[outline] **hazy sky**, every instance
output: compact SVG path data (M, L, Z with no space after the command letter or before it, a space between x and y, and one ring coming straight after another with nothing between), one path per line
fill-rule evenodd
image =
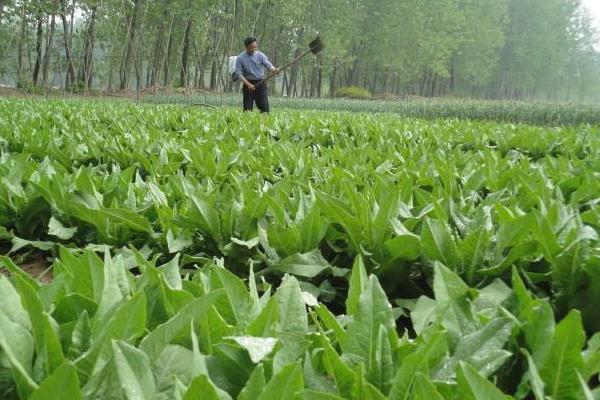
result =
M588 9L595 21L595 24L598 29L600 29L600 0L583 0L583 3L587 9ZM600 38L599 38L597 46L598 49L600 49Z

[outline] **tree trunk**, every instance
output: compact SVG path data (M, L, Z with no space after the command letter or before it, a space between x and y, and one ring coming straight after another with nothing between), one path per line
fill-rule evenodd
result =
M338 70L338 67L336 63L333 68L330 76L329 87L329 95L332 99L335 95L336 87L336 82Z
M190 46L190 41L192 26L192 21L191 17L189 17L186 24L186 29L185 29L183 46L181 62L180 81L180 87L187 87L189 82L188 75L189 74L188 67L189 50Z
M23 3L21 13L21 29L18 46L17 64L17 68L18 84L21 83L23 75L23 45L26 35L26 30L27 24L25 16L25 6Z
M173 36L173 25L175 18L175 10L173 10L171 22L169 29L169 32L167 41L167 45L165 54L165 58L163 61L163 86L168 86L170 70L170 61L172 49Z
M149 76L149 86L155 86L159 78L161 63L161 59L163 56L163 49L165 26L164 21L157 30L153 53L153 59L152 66L148 68Z
M42 85L46 86L48 78L48 72L50 60L51 49L53 45L53 40L55 28L55 17L53 14L51 17L49 30L46 42L46 46L44 52L42 67Z
M127 88L129 83L131 68L131 64L133 53L133 48L137 26L137 20L141 3L142 0L134 0L134 7L133 12L128 24L127 33L127 44L122 65L121 76L120 89L123 90Z
M63 35L66 58L67 58L67 73L65 83L65 91L75 82L75 72L72 54L70 42L69 29L67 21L66 12L65 0L60 0L60 15L63 27Z
M33 85L37 85L40 70L42 59L42 53L43 31L43 18L40 14L37 19L36 48L36 60L34 69L33 74Z
M91 15L84 43L83 62L82 68L80 69L79 80L81 82L88 88L92 87L93 77L93 65L96 29L96 25L97 7L93 7L91 10Z

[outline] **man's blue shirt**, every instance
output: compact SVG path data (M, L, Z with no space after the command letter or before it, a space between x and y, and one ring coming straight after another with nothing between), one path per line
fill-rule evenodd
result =
M270 69L274 67L265 54L259 51L255 51L251 56L246 52L241 53L237 58L236 62L235 75L237 79L241 79L242 74L247 80L262 80L264 77L264 68Z

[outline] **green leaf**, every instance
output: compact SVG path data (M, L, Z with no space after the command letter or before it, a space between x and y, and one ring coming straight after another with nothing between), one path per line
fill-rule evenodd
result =
M395 237L384 242L385 248L389 255L392 259L400 259L410 261L415 261L421 256L421 241L420 237L411 233L406 233L406 234L395 236Z
M270 400L278 398L283 399L293 399L296 395L297 392L301 391L304 387L304 385L301 366L297 363L293 363L280 370L266 385L258 400Z
M112 258L107 250L105 256L103 270L103 286L102 293L97 312L96 317L100 318L105 315L130 292L129 283L126 276L125 266L122 262L120 257Z
M324 358L323 360L325 369L328 374L333 380L340 395L346 398L350 398L356 377L355 372L346 364L342 360L329 341L329 340L325 335L321 335L320 340L321 346L324 350Z
M109 362L113 355L111 339L132 341L142 336L146 329L147 312L146 305L146 298L143 292L137 292L133 296L118 307L101 321L96 320L97 329L94 333L91 347L80 357L76 360L79 376L83 384L86 384L88 378L97 376Z
M30 246L43 251L48 251L52 249L56 246L56 243L48 241L32 241L24 239L14 236L12 240L12 246L8 254L14 253L28 246Z
M457 371L457 379L460 396L461 399L468 400L507 400L512 398L504 394L493 384L477 372L478 371L466 363L460 361Z
M458 265L458 258L456 245L449 228L443 221L425 218L421 235L422 251L427 258L432 261L440 261L449 267L454 268Z
M353 316L353 320L349 325L346 332L346 341L341 344L344 352L354 354L358 356L368 365L367 371L371 371L376 365L375 355L380 327L383 327L388 333L395 332L395 321L393 316L391 304L389 302L386 295L375 276L370 276L369 281L360 296L357 311Z
M416 373L414 381L411 400L445 400L442 396L438 391L435 386L427 376L421 373Z
M150 233L154 232L147 218L131 210L119 208L108 208L97 210L98 213L114 223L121 223L135 231Z
M528 367L528 372L526 376L529 381L532 390L536 400L545 400L544 393L544 383L541 378L538 371L537 367L533 359L527 350L523 349L521 350L525 355L527 359Z
M278 330L275 336L280 340L282 347L275 356L274 361L274 370L278 371L285 366L301 357L304 354L307 343L305 336L308 332L308 318L304 299L298 282L295 277L288 275L278 289L275 296L278 306L278 313L279 319Z
M274 334L278 329L278 325L279 311L277 302L277 298L273 297L269 299L269 300L258 316L250 323L246 331L249 335L263 337Z
M2 350L4 357L8 360L17 389L21 398L28 398L31 393L38 387L30 375L32 362L34 351L34 343L33 339L26 328L10 320L2 307L0 310L0 340L0 349Z
M360 296L368 282L368 276L361 256L357 255L354 261L349 284L348 294L346 300L346 313L349 315L353 315L357 312Z
M214 268L212 271L217 275L226 293L230 308L239 327L243 329L260 314L260 307L257 301L250 294L243 281L234 274L223 268Z
M457 361L465 361L475 368L481 375L485 377L489 376L497 370L506 360L511 354L503 349L511 334L512 322L507 318L499 318L491 321L481 329L460 339L453 357Z
M32 324L28 313L23 306L21 297L19 293L11 283L8 278L0 274L0 297L2 300L2 311L9 320L27 329L31 328ZM16 276L21 279L21 274Z
M422 333L429 324L435 322L437 317L437 305L436 301L425 296L420 296L414 308L410 314L413 325L414 330L417 335L421 335Z
M452 271L443 265L436 262L434 265L434 282L433 287L436 300L438 304L438 312L442 319L442 323L449 331L453 335L458 338L476 331L476 325L474 321L471 299L473 295L471 289Z
M558 324L553 338L551 348L540 371L540 375L546 386L546 393L554 399L560 400L581 399L582 394L578 375L583 366L583 361L581 353L585 342L585 336L579 311L573 310Z
M193 301L180 310L176 315L163 324L159 326L152 332L145 337L140 344L140 348L146 353L151 361L155 360L166 346L173 340L180 335L183 330L188 328L192 320L199 320L215 302L225 294L224 290L219 289Z
M390 400L405 400L409 399L409 395L413 384L416 378L416 374L420 372L426 376L430 376L433 369L437 367L443 358L447 357L449 349L448 344L447 332L442 330L438 330L427 336L420 336L417 350L402 359L397 369L388 395Z
M217 390L214 385L209 379L206 375L200 375L195 378L190 385L184 396L183 400L196 400L200 399L213 400L222 400L222 399L217 392Z
M287 273L297 276L300 276L308 278L314 278L325 271L331 269L331 265L322 257L320 249L316 249L310 252L302 254L298 253L290 256L281 261L276 268L281 271Z
M321 304L315 309L317 315L322 323L322 327L326 330L330 330L334 332L336 341L340 344L346 340L346 332L342 326L333 314L329 311L325 305Z
M49 223L48 227L48 231L49 235L55 236L63 240L68 240L72 238L77 231L77 227L68 228L63 226L60 222L53 217L51 217Z
M0 266L2 266L8 270L11 276L18 276L29 283L31 285L35 287L40 286L30 275L25 272L14 263L9 257L5 256L0 256ZM15 298L13 295L13 300ZM23 314L25 313L23 309ZM22 306L21 309L22 311Z
M169 253L175 253L179 252L192 245L193 241L192 237L183 234L183 233L176 236L170 228L167 232L166 236Z
M266 382L265 383L264 369L262 363L255 368L238 397L237 400L252 400L256 399L263 393Z
M57 368L64 363L65 359L57 332L55 331L51 322L51 317L44 312L42 302L34 288L21 278L17 277L16 282L21 296L21 300L32 322L32 328L33 336L36 347L36 352L44 364L46 374L50 375Z
M83 398L79 385L79 381L76 368L68 362L65 362L52 373L52 375L48 376L32 394L28 399L31 400L62 400L66 399L73 400L78 400Z
M344 398L331 393L324 392L308 389L306 389L300 392L299 397L304 400L344 400Z
M240 346L246 349L253 363L258 364L273 351L277 342L277 338L266 338L247 336L235 336L226 338L233 340Z
M462 258L463 268L464 269L467 283L473 283L477 270L483 266L487 257L492 238L492 234L485 226L481 226L468 234L461 242L459 250Z
M538 367L542 366L547 354L550 352L555 331L555 317L551 306L547 301L539 300L533 300L525 310L520 314L519 319L523 322L522 329L524 333L526 342L535 362Z
M154 377L150 368L150 363L148 358L144 352L122 341L113 341L112 346L118 378L125 396L129 400L138 400L154 399L156 391Z

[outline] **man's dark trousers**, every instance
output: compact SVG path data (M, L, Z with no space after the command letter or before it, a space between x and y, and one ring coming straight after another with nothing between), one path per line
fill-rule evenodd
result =
M256 80L249 80L255 87L254 91L249 90L244 84L243 87L243 107L244 111L249 111L253 110L254 101L259 109L262 113L267 113L270 111L269 106L267 85L265 83L258 85L262 81Z

